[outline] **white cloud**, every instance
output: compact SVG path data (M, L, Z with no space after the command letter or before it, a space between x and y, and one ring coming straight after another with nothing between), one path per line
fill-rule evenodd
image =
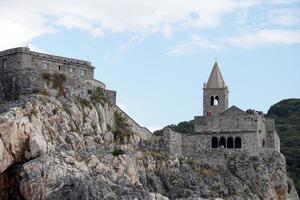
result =
M290 26L295 25L299 25L300 23L300 9L277 9L269 12L269 16L268 16L271 21L272 22L276 24Z
M28 0L24 1L20 0L0 0L0 22L1 28L0 37L3 38L0 43L0 49L11 47L18 45L23 45L30 42L32 39L45 33L52 32L60 26L71 28L77 28L88 32L95 36L98 36L108 31L113 32L122 32L127 31L137 33L143 32L152 33L160 32L169 38L178 25L184 26L209 27L213 27L217 26L221 23L223 15L230 13L237 9L253 6L258 4L259 0L246 0L242 2L238 0L221 0L217 1L205 0L151 0L147 1L135 0L91 0L87 1L77 0ZM191 17L192 12L198 16L195 18Z
M198 35L192 35L191 40L187 42L176 46L167 52L167 54L182 54L199 53L204 52L210 50L214 51L218 51L222 49L221 45L220 45L216 42L200 36Z
M235 14L240 11L267 3L277 4L292 3L296 0L220 0L216 1L208 0L150 0L146 1L136 0L91 0L87 1L77 0L8 0L0 0L0 36L2 39L0 42L0 49L29 44L35 38L43 34L58 31L60 26L71 28L76 28L88 32L94 36L99 36L109 32L130 32L142 35L146 34L160 33L167 37L171 37L175 31L190 30L201 28L216 27L222 25L224 16L230 14ZM208 41L203 41L204 45L210 48L217 48Z
M277 44L300 44L300 30L293 30L273 29L267 29L265 30L261 30L257 32L231 37L224 38L224 41L229 44L235 46L239 46L249 48L259 45L272 43Z
M274 4L289 4L299 2L299 0L270 0L267 2Z

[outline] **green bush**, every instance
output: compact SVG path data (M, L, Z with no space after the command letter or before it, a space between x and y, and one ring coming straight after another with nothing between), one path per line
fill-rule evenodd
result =
M49 85L51 81L52 85L52 88L58 90L58 95L61 96L66 96L64 85L66 81L66 75L58 73L51 74L47 72L43 73L42 74L42 78L46 81L47 85Z
M106 94L104 90L105 89L100 88L102 87L97 87L96 90L95 90L90 98L92 103L99 103L104 106L106 104L111 105L111 103L109 98Z
M115 150L111 152L113 156L117 156L125 154L123 150L119 149L115 149Z
M78 96L77 95L76 99L80 104L80 105L82 109L86 107L92 108L92 106L89 100L82 98Z
M124 144L126 139L127 139L134 134L133 133L130 128L130 124L129 126L127 119L123 114L118 111L115 111L114 116L115 119L116 129L114 133L115 140L120 143Z
M51 74L47 72L43 73L42 74L42 78L49 84L52 78Z

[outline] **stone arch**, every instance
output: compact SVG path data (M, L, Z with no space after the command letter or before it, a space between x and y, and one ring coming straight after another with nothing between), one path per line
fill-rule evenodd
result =
M234 148L234 144L233 139L232 137L228 137L227 140L227 148Z
M219 104L219 97L217 96L215 96L214 101L214 106L218 106Z
M241 138L240 137L236 137L235 140L235 148L239 148L238 149L242 148Z
M212 97L211 95L210 100L211 106L214 106L214 100L215 100L213 95Z
M263 139L262 143L262 147L265 148L265 139Z
M213 137L211 141L211 147L214 148L218 148L219 146L218 142L218 138L217 137Z
M226 147L226 141L225 137L221 137L219 143L219 147L227 148Z

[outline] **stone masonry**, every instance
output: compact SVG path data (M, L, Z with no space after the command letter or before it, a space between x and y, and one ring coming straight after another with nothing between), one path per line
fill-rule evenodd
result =
M99 87L103 89L114 105L116 101L116 92L106 89L106 85L99 81L94 79L94 67L87 61L46 54L32 51L26 47L20 47L18 48L10 49L0 52L0 102L3 102L17 99L19 95L34 93L43 89L47 88L47 81L43 75L62 75L66 78L64 86L64 96L79 96L83 98L89 97L95 89Z
M226 86L217 63L215 63L207 83L204 83L203 92L203 116L196 116L194 119L194 132L187 134L176 133L169 128L164 129L163 134L163 149L166 149L172 155L190 157L200 157L204 158L213 157L217 160L224 157L224 152L231 153L229 152L244 150L251 151L267 149L273 149L280 152L280 141L275 129L275 123L273 119L265 118L262 113L251 110L244 111L235 106L228 108L228 93L229 95L228 87Z

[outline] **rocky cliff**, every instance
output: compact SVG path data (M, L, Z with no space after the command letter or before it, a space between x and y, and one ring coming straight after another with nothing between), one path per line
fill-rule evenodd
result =
M53 199L57 200L62 199L78 200L87 199L147 199L151 200L184 199L215 199L219 198L231 200L249 199L253 200L298 199L292 182L287 176L284 156L275 151L265 151L253 153L247 152L237 152L226 156L226 161L224 165L211 165L200 160L179 157L171 157L164 152L146 149L141 143L147 138L144 133L140 133L135 125L127 122L126 117L119 112L117 107L105 103L76 98L65 99L39 95L28 95L22 97L17 101L0 106L0 199Z

